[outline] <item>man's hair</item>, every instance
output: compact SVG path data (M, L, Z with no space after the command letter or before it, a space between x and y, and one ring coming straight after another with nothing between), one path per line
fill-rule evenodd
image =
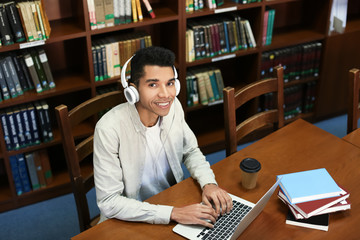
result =
M145 72L144 71L144 67L148 65L153 66L160 66L165 67L170 66L171 68L174 64L175 58L175 54L170 50L162 47L152 46L151 47L143 48L137 51L131 61L131 77L129 82L134 84L137 88L139 85L139 79L144 76Z

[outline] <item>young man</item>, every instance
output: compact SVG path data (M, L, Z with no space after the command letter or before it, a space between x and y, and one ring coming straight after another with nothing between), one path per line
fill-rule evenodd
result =
M122 81L128 102L118 105L103 116L96 125L94 137L94 171L97 202L101 212L101 222L107 218L115 218L128 221L139 221L157 224L168 224L171 220L185 224L199 224L210 227L214 226L206 220L207 218L214 224L219 214L228 213L232 207L232 201L227 192L218 187L213 173L208 163L198 147L196 138L185 121L182 107L175 94L179 88L176 70L173 66L175 57L172 51L158 47L150 47L137 51L131 59L131 78L128 83L124 78ZM182 162L184 163L193 178L197 180L202 190L202 204L195 204L179 208L170 206L154 205L142 201L183 180ZM211 205L215 204L215 210Z

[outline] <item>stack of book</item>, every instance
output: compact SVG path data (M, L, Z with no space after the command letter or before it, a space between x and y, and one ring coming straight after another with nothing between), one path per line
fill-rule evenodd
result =
M143 12L140 0L87 0L90 24L92 30L99 29L107 27L111 27L117 25L141 21L143 20ZM149 14L151 18L155 18L155 14L148 0L142 0L144 6Z
M280 184L280 188L277 196L289 207L289 212L286 219L287 224L311 228L327 231L329 222L329 213L350 209L350 203L348 199L350 194L336 183L325 168L311 170L281 175L277 176L282 178Z

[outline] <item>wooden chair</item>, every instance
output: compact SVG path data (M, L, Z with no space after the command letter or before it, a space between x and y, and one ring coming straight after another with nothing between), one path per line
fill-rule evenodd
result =
M359 99L360 81L359 74L360 70L355 68L354 68L349 71L349 89L348 106L348 110L347 129L347 133L349 133L353 131L358 128L358 120L360 115L359 112Z
M93 169L91 164L90 171L80 168L80 163L85 159L92 158L93 148L93 134L85 139L75 141L72 129L78 126L82 122L92 120L91 117L94 116L96 120L98 116L97 114L117 105L123 101L123 94L119 91L114 91L97 96L86 101L75 107L69 112L66 105L60 105L55 108L56 115L60 131L69 174L71 179L72 188L76 204L80 229L81 232L97 224L99 220L99 216L90 219L90 216L86 193L90 191L94 186L94 182Z
M235 92L234 87L227 87L223 89L224 101L224 110L225 134L226 156L229 156L237 151L238 142L248 134L265 126L271 124L276 128L280 128L284 126L284 111L283 107L284 103L283 74L283 67L277 67L274 69L277 77L257 81L249 84ZM273 92L277 93L276 97L277 101L276 109L260 112L250 117L238 124L236 120L236 110L247 102L266 93L270 93Z

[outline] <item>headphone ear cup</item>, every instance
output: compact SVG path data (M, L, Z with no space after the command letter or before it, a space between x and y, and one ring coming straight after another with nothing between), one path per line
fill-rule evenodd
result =
M175 87L176 91L176 95L177 97L180 92L181 86L180 85L180 81L177 79L175 79Z
M137 90L134 86L128 86L128 87L124 89L124 94L126 99L130 104L134 104L139 101L139 94Z

